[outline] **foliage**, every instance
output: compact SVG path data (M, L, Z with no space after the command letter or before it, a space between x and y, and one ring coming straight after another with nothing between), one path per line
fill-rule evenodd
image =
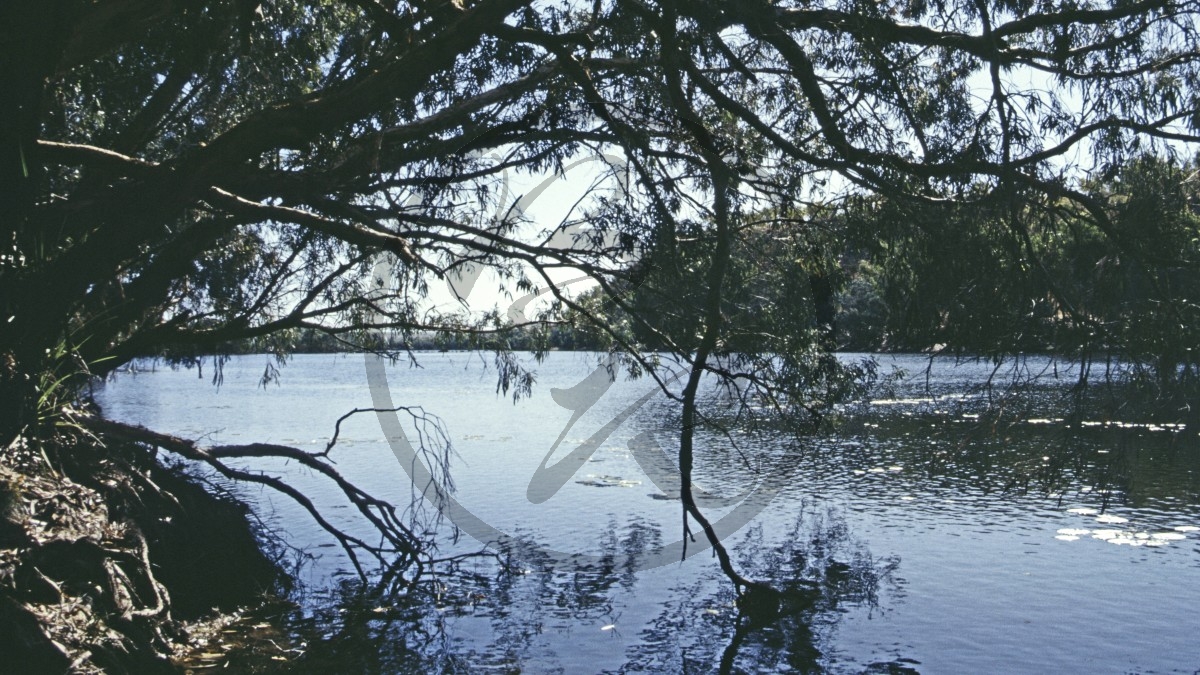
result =
M929 204L884 200L860 205L848 216L867 253L867 283L873 280L886 314L884 346L897 351L922 351L935 348L987 355L1054 348L1054 324L1045 321L1050 292L1046 279L1037 272L1025 248L1021 231L1013 225L1012 202L1020 203L1018 219L1031 208L1029 199L1022 195L1011 199L978 199L973 203Z
M1100 339L1158 356L1160 373L1188 360L1156 337L1194 331L1194 225L1166 227L1184 215L1180 200L1147 203L1136 186L1176 184L1167 168L1128 159L1197 141L1197 0L875 2L568 0L231 0L5 2L0 10L0 214L0 357L0 443L35 424L36 378L81 362L100 375L146 352L194 358L239 341L281 337L271 348L286 352L296 331L320 332L361 349L382 350L421 335L496 352L497 364L510 364L512 322L498 313L438 309L430 289L485 271L501 294L544 293L636 369L661 377L654 349L688 365L679 463L689 484L698 384L704 372L742 383L786 413L816 411L847 391L845 374L829 355L838 245L855 223L829 215L829 207L858 204L851 217L888 227L859 229L887 283L883 298L901 311L886 346L916 346L929 338L991 351ZM532 220L512 181L564 174L570 161L611 156L586 196L558 224ZM602 294L581 304L552 283L562 269L588 277ZM1089 302L1075 306L1063 284L1083 285L1090 254L1101 277ZM1088 179L1121 173L1129 192L1101 194ZM533 375L504 366L501 390L525 391ZM549 324L528 330L536 350L548 347ZM1067 233L1080 252L1061 257L1056 238ZM1145 231L1140 223L1161 216L1166 229ZM47 352L66 341L71 355ZM1136 306L1150 296L1155 312Z
M1114 170L1131 149L1192 138L1193 6L1174 2L1062 5L852 3L825 7L754 2L542 4L503 0L451 4L351 2L169 3L153 11L127 0L102 6L66 1L56 10L17 3L5 8L6 59L13 92L3 129L5 206L4 339L27 373L43 369L44 349L70 332L86 362L112 357L99 371L117 367L134 355L166 349L200 354L232 341L307 328L369 343L369 327L468 334L494 329L463 313L435 314L419 302L430 286L470 264L492 269L511 292L548 287L551 267L578 268L614 291L638 285L648 262L700 299L721 245L713 219L741 213L733 256L777 271L753 280L732 267L723 284L741 294L727 299L728 349L791 349L748 338L773 311L755 285L798 279L786 266L813 267L821 258L797 242L838 233L803 219L780 220L770 235L746 223L752 214L804 212L805 202L831 203L838 192L906 196L943 213L932 219L963 224L938 231L896 198L888 203L902 223L882 239L921 256L970 266L991 310L930 315L940 288L913 288L907 325L962 332L963 343L1020 349L1028 328L1000 330L1018 293L994 280L1030 279L1020 238L994 218L1019 199L1099 217L1096 202L1070 164L1081 149L1102 169ZM578 218L540 229L504 200L512 172L558 170L568 159L599 152L621 154L623 165L610 168L617 189L593 193ZM673 311L654 341L635 331L643 345L689 352L702 312ZM1094 226L1137 258L1137 248L1119 214ZM379 250L395 254L383 288L368 296ZM1048 73L1062 85L1023 88L1019 73ZM779 303L799 307L804 283L784 284ZM656 315L662 306L643 294L635 310ZM788 338L808 345L820 335L799 329Z
M1106 233L1087 217L1073 221L1063 263L1070 264L1079 308L1102 327L1097 337L1107 346L1147 367L1148 372L1165 387L1177 382L1195 384L1200 374L1200 311L1200 187L1196 182L1196 163L1168 161L1147 154L1121 167L1111 182L1092 185L1093 198L1105 205L1111 229Z
M1200 262L1198 255L1200 200L1193 163L1144 154L1116 168L1107 179L1091 179L1082 186L1095 211L1062 200L1023 194L1016 206L980 202L973 206L916 204L880 198L845 210L854 241L860 242L867 256L854 276L855 301L866 306L862 320L851 311L850 340L897 350L943 349L996 356L1017 351L1045 351L1089 358L1116 355L1135 367L1160 389L1195 381L1199 364L1194 348L1199 336Z

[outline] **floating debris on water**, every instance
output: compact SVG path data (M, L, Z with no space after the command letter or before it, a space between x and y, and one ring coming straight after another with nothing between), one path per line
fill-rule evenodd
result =
M1093 508L1082 507L1080 508L1076 508L1068 509L1066 513L1070 513L1080 515L1094 515L1098 513L1098 510Z
M618 476L589 474L585 480L576 481L578 484L595 487L633 487L643 484L638 480L632 480L624 479Z
M1176 532L1153 532L1107 529L1096 530L1092 531L1073 528L1058 529L1055 538L1064 541L1076 541L1081 535L1091 534L1092 538L1108 542L1116 545L1160 547L1169 545L1173 541L1187 540L1187 535Z
M870 404L878 406L883 405L907 405L936 402L938 398L897 398L895 399L878 399L870 401Z
M1180 424L1166 423L1162 424L1115 421L1100 421L1090 420L1081 422L1081 426L1086 427L1095 427L1129 429L1140 429L1152 432L1161 432L1168 431L1176 433L1183 431L1187 428L1187 424Z

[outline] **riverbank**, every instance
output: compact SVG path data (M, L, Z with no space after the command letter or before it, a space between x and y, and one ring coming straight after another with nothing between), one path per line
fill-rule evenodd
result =
M150 449L135 445L106 443L69 427L51 439L21 438L0 451L0 655L0 672L172 673L196 661L196 652L211 648L213 628L236 622L288 586L281 561L250 524L246 506L212 492L177 469L164 466Z

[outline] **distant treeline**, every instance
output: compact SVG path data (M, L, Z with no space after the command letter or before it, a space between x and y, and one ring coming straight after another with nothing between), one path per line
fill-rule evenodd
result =
M828 349L873 352L945 352L986 356L1043 352L1083 358L1111 355L1139 366L1160 384L1198 380L1200 372L1200 168L1196 161L1145 155L1075 188L1086 205L984 183L966 190L966 198L952 201L899 199L862 195L827 208L809 208L797 213L762 213L744 223L735 248L721 313L728 328L722 347L730 352L764 350L809 349L814 342ZM654 349L667 335L686 346L688 330L703 310L707 253L695 239L663 242L640 263L643 272L608 294L597 290L579 301L585 311L565 312L578 332L558 342L584 348L607 347L614 339L586 328L586 313L605 317L608 326L625 327L624 340Z
M1196 163L1146 156L1083 186L1095 207L1090 210L980 185L978 201L918 202L863 196L829 208L759 215L740 231L721 309L728 331L720 347L727 352L776 352L793 348L874 352L942 350L982 355L1041 352L1074 355L1109 353L1146 365L1164 379L1196 377L1200 369L1200 200ZM620 281L577 297L574 307L559 306L548 314L552 322L507 328L499 321L487 333L419 332L329 334L315 329L297 329L219 346L220 353L302 353L343 351L363 347L387 350L495 349L516 351L638 349L689 348L706 296L706 276L704 238L657 241ZM181 363L196 357L190 353L158 354Z

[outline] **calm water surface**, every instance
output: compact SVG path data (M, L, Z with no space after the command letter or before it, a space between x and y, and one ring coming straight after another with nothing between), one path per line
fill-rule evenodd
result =
M800 439L769 430L702 435L696 482L718 499L739 493L764 472L787 476L784 488L755 519L726 539L744 572L817 597L769 626L736 625L732 594L708 553L645 571L637 565L681 537L680 505L655 486L630 453L630 441L641 435L670 450L677 436L676 411L664 396L654 396L605 440L554 497L538 505L526 498L530 479L573 415L551 399L551 389L576 386L596 366L596 355L557 353L534 367L539 377L532 397L516 404L495 392L495 371L476 354L420 354L418 367L400 363L387 368L394 403L420 406L443 420L457 454L452 465L458 501L487 524L547 551L581 556L573 561L531 555L505 576L479 561L473 581L453 584L412 622L389 621L381 608L338 619L353 648L334 656L348 670L475 672L913 672L940 673L1049 672L1198 672L1200 661L1200 447L1195 429L1113 413L1065 421L1057 410L1078 373L1035 359L1004 367L911 357L879 357L881 373L899 367L908 373L865 403L844 409L835 431ZM319 451L328 441L337 418L354 407L372 407L363 356L301 354L282 369L282 385L258 386L268 357L240 357L226 365L221 388L189 371L158 370L121 375L96 391L107 416L218 444L265 440ZM373 415L348 419L332 456L346 476L379 495L407 504L412 488ZM283 497L241 487L239 493L319 559L306 570L315 585L344 577L346 561L323 533ZM619 381L570 429L551 461L564 457L653 388L644 381ZM289 474L346 528L362 526L324 483L281 464L266 467ZM1035 379L1036 396L1008 401L994 388L990 416L980 387L990 376L997 386L1018 377ZM456 545L443 537L446 554L480 548L482 544L464 535Z

